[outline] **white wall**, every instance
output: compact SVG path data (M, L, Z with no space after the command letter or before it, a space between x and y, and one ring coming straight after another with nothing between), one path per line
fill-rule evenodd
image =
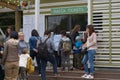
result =
M31 37L31 32L34 28L35 30L35 15L24 15L23 18L23 31L25 35L25 39L28 43L29 40L30 35ZM43 37L45 29L45 15L44 14L40 14L40 18L39 22L40 20L40 25L37 30L39 33L41 37Z
M44 14L40 14L40 23L39 32L41 37L45 36L44 35L45 27L45 15Z

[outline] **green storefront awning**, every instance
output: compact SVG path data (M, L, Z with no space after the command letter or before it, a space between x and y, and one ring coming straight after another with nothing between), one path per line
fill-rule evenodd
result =
M52 8L51 10L51 14L55 15L56 13L56 15L61 14L74 14L83 13L87 13L88 9L87 10L87 6L79 6L75 7L70 7L56 8Z

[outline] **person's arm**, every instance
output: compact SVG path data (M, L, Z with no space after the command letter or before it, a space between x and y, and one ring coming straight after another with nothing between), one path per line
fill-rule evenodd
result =
M58 54L60 54L62 47L62 42L63 44L62 40L60 40L58 48Z
M21 52L21 48L19 42L18 43L18 53L20 56Z
M30 49L32 50L36 49L33 47L33 43L31 37L29 40Z
M40 36L37 41L37 46L36 47L38 48L40 43L42 42L42 38Z
M89 42L89 44L87 46L88 48L96 44L97 42L97 37L96 33L94 33L92 34L93 38L91 42Z
M5 43L3 55L2 62L2 64L6 64L5 63L8 53L8 43Z

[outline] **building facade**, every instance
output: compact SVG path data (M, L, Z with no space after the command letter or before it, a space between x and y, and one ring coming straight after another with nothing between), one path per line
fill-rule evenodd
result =
M92 24L95 25L95 28L98 35L98 48L97 52L95 56L95 67L111 67L116 68L120 67L120 26L120 0L40 0L40 5L39 10L40 8L39 14L39 25L37 29L41 36L43 36L45 30L49 30L53 31L57 29L61 30L65 29L65 30L69 31L73 28L75 24L79 24L81 25L81 29L83 32L86 28L87 23L88 24ZM25 34L27 42L31 34L32 29L34 29L36 21L34 20L36 19L35 12L35 4L34 0L31 0L31 2L28 7L24 8L23 13L23 31Z
M79 24L81 25L81 29L84 30L85 30L85 26L86 26L88 21L86 20L88 19L87 16L87 0L78 0L80 1L76 0L75 1L71 0L54 0L50 1L40 0L40 27L38 28L40 32L40 34L42 37L45 30L49 30L54 31L54 30L59 28L59 30L63 30L64 29L68 31L69 31L73 28L75 24ZM30 27L31 31L35 26L34 27L35 23L35 6L33 5L31 5L29 9L23 11L24 14L23 19L23 26L26 26L22 29L25 31Z

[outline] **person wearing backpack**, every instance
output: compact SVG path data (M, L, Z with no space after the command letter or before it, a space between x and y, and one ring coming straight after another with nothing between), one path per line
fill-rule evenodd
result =
M62 71L64 71L66 66L65 67L66 63L67 62L68 71L69 71L71 67L70 64L70 56L71 50L72 48L70 39L66 36L66 31L64 30L62 31L61 32L62 38L59 44L59 55L61 53L62 67Z
M19 57L20 57L19 64L19 79L22 80L27 80L28 79L27 74L27 67L26 69L27 65L27 59L30 57L28 53L28 49L26 48L25 48L21 50L21 53Z
M40 37L37 31L38 30L33 29L31 33L31 37L29 39L30 52L30 56L32 59L33 61L35 57L36 59L38 69L39 73L38 71L40 77L41 75L41 63L40 58L38 54L38 46L37 45L40 39Z
M40 50L38 48L39 54L39 55L43 57L42 59L41 57L41 76L42 80L46 80L46 66L48 61L53 64L53 72L55 76L58 76L57 72L58 74L57 69L57 64L54 53L54 45L52 39L50 38L51 34L51 32L49 31L45 31L44 36L44 38L42 40L43 46L42 44L40 45L39 46ZM43 49L40 48L41 47L43 47ZM44 51L45 51L45 52L44 53ZM45 54L45 55L44 56L44 54Z

